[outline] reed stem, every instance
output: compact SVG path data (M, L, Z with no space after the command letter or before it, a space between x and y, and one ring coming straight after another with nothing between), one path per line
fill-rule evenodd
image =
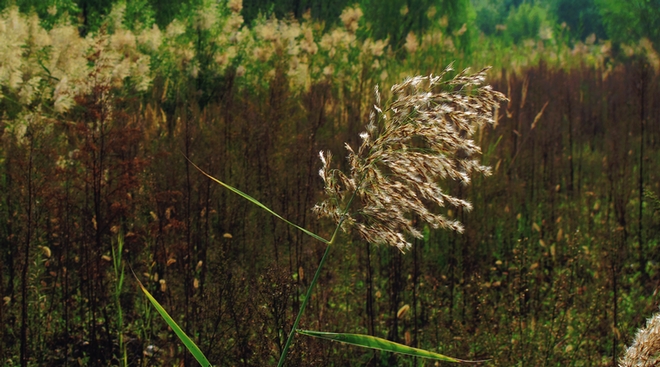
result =
M278 363L278 367L283 367L288 353L288 350L293 340L293 338L297 330L298 326L308 302L311 297L313 290L317 282L324 263L335 240L343 221L342 219L338 224L330 240L327 244L325 251L320 261L317 269L309 286L291 330L288 336L287 341L283 349L280 359ZM354 196L350 199L352 200Z

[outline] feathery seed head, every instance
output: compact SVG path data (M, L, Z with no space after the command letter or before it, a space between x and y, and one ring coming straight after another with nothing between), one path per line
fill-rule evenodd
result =
M415 35L412 31L407 35L406 40L406 44L405 42L404 47L408 53L412 54L415 53L419 46Z
M185 33L186 29L185 30L185 25L180 21L176 19L175 18L166 28L166 37L169 38L174 38L180 35Z
M162 33L155 23L152 27L144 30L137 36L138 43L145 46L148 49L153 52L157 51L162 43Z
M349 32L353 33L357 30L359 21L363 15L362 9L357 5L351 8L347 8L341 13L340 17L345 27Z
M229 9L233 12L236 13L240 13L243 7L243 0L229 0L228 5Z
M205 4L200 8L196 12L193 22L196 29L201 30L210 30L215 26L218 21L217 15L218 11L217 3L208 3L210 4Z
M618 365L621 367L655 367L660 366L660 313L656 313L652 318L648 320L645 328L638 330L637 334L631 346L627 349L625 355Z
M347 143L349 174L331 168L331 154L321 152L322 167L320 174L324 181L327 198L313 208L319 216L328 217L340 224L345 231L351 226L367 241L376 244L384 243L395 246L403 251L412 246L405 236L421 238L423 233L413 225L417 221L424 221L434 228L445 228L462 232L462 224L436 212L447 204L468 210L472 208L468 202L445 193L440 181L450 179L468 185L471 172L490 173L489 169L472 157L480 153L480 147L469 138L478 126L492 121L492 109L507 97L483 84L487 68L471 75L465 70L452 79L442 81L451 68L451 64L440 76L416 76L392 87L393 100L386 107L381 106L379 89L375 89L376 101L366 132L360 134L362 142L356 153Z

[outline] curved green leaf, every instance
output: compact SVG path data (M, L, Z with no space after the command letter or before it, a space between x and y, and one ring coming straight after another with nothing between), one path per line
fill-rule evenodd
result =
M185 333L158 302L143 285L133 271L133 274L141 289L152 304L171 328L202 367L210 367L212 366L203 353L199 348Z
M204 175L217 183L235 193L251 202L274 216L310 236L324 243L329 244L330 241L323 238L310 231L291 222L278 214L254 198L238 189L231 186L223 182L212 176L207 173L186 157L189 163Z
M372 336L359 334L320 332L316 331L302 330L298 329L297 332L301 334L318 338L330 340L358 346L373 349L425 358L457 363L481 363L486 361L473 361L463 360L424 350L407 346L384 339Z

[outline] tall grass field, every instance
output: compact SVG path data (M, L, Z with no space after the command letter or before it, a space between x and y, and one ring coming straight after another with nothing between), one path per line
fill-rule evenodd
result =
M262 9L253 1L184 1L168 14L147 1L107 3L65 1L0 3L0 366L197 366L199 360L178 336L175 323L213 366L448 366L456 363L483 366L656 366L660 296L660 61L655 35L630 32L628 38L609 37L597 30L585 35L551 17L551 9L533 1L496 13L504 1L419 1L419 7L389 0L376 11L372 2L345 3L333 11L313 0L283 13L283 1ZM615 23L604 20L604 32L616 31ZM592 1L603 9L617 4L604 0ZM422 349L437 359L422 358ZM372 348L359 348L366 339Z

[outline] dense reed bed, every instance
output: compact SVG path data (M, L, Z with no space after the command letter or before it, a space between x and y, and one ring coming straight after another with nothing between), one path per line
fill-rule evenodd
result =
M4 365L78 366L119 364L123 346L130 366L193 364L183 347L151 309L133 282L127 280L118 288L117 264L130 265L160 302L217 365L263 366L275 365L323 247L216 186L192 167L185 156L213 175L251 195L294 222L323 235L333 225L317 219L311 208L322 199L323 181L318 177L320 149L342 152L344 141L359 147L358 135L369 118L376 83L388 100L390 86L402 76L439 72L453 59L461 66L495 64L487 82L510 98L496 110L496 123L478 129L475 141L483 151L482 164L492 166L492 177L474 177L470 186L444 181L442 190L473 203L473 211L451 208L441 214L464 225L464 234L424 228L405 255L394 247L370 245L357 237L342 236L301 322L307 329L356 331L466 359L491 359L486 365L615 365L637 330L657 309L660 259L657 248L660 237L660 115L657 55L648 42L628 47L623 62L611 54L607 44L587 41L570 48L549 42L528 43L509 52L460 54L440 28L407 41L409 55L398 61L385 41L358 37L360 14L354 7L343 12L341 27L328 30L310 20L303 22L264 19L251 29L241 25L239 2L231 2L217 19L206 18L203 10L192 24L173 23L163 32L156 27L130 30L122 24L121 8L112 13L104 32L81 39L66 21L43 29L38 20L9 9L2 14L0 193L0 292L0 356ZM430 365L414 359L371 352L300 337L292 349L288 365Z

